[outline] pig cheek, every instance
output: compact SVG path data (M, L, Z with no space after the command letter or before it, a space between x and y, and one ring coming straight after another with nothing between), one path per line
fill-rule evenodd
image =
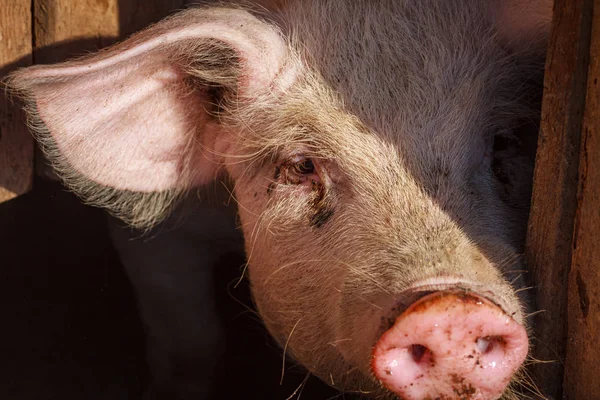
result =
M326 265L302 261L284 261L279 265L265 265L261 259L249 264L250 279L254 299L259 313L270 333L285 350L286 356L292 357L305 366L313 373L330 382L330 374L342 365L344 370L350 370L351 366L345 365L338 348L339 342L334 329L339 322L339 311L340 291L336 290L332 278L340 275L323 270ZM339 383L344 376L340 377L334 372L334 382ZM301 254L291 254L292 259L300 258Z
M251 207L250 203L240 204L239 212L244 231L248 261L248 273L254 299L259 313L267 328L282 347L286 346L288 355L292 355L312 370L321 369L315 359L315 355L323 354L324 349L332 351L330 343L335 341L335 327L338 316L343 274L329 263L320 261L328 256L320 251L326 247L318 243L314 227L309 227L309 220L304 202L308 202L309 198L304 199L297 192L295 197L285 193L286 189L298 190L288 187L275 190L265 199L257 194L258 201L265 201L268 207ZM254 191L250 195L254 199Z
M273 285L270 279L283 280L279 275L287 273L282 270L281 274L277 273L277 269L292 261L289 257L290 247L296 246L294 240L284 238L285 232L299 223L291 210L294 204L286 204L282 202L277 193L276 184L272 179L258 178L247 181L236 180L235 191L241 228L244 237L249 276L254 292L259 294L269 292L269 286Z

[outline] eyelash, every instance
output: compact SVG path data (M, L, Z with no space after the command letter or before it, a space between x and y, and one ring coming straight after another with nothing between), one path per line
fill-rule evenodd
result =
M313 162L310 158L304 158L299 162L295 163L292 168L293 168L293 171L299 175L309 175L315 173L315 166Z
M320 178L318 170L313 159L301 155L297 155L280 164L276 169L274 178L281 183L297 185L306 182L311 183L320 182Z

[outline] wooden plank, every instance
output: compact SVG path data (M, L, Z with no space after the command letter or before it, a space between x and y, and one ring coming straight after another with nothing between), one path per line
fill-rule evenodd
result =
M30 190L33 178L33 162L34 150L33 141L24 124L24 115L17 107L9 102L0 90L0 203L13 198ZM31 28L31 4L29 0L0 1L0 79L13 69L31 64L32 35Z
M536 309L543 310L532 318L534 329L534 357L543 361L555 361L550 363L540 363L532 366L532 376L545 395L555 399L561 399L567 334L567 301L568 273L571 262L571 247L576 206L579 151L589 55L592 4L594 0L555 0L551 34L547 56L543 106L534 179L534 184L526 247L526 257L536 289Z
M600 0L595 0L594 4L586 101L581 143L579 174L578 206L576 215L572 251L572 263L569 275L567 356L565 366L564 394L566 399L600 399L600 347L598 343L600 336L600 81Z
M33 0L34 18L34 60L36 64L58 62L89 51L93 51L106 46L115 42L119 32L118 0L79 0L75 1L69 0Z

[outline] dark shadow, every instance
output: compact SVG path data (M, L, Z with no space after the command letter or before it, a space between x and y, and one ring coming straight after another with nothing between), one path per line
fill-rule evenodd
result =
M0 345L0 399L78 399L111 398L117 399L138 398L146 378L143 351L143 333L131 287L119 265L116 253L107 237L102 211L81 205L78 199L56 183L36 180L34 190L18 198L0 205L0 238L2 274L0 281L0 311L3 316Z

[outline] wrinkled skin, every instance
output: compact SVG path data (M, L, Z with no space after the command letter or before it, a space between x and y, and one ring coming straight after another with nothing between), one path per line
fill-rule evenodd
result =
M524 237L532 168L531 139L516 129L535 118L536 79L541 75L545 33L551 10L546 2L446 1L303 1L262 5L279 11L265 15L265 23L240 10L215 9L189 11L135 37L122 46L64 67L35 68L15 75L11 85L29 101L31 116L66 182L88 201L108 208L133 225L146 226L163 217L180 194L207 182L225 170L234 183L255 303L268 329L292 356L329 384L341 390L365 392L373 397L396 397L375 378L371 369L372 350L380 337L412 302L432 291L455 289L474 292L496 305L517 324L526 326L520 253ZM166 39L148 46L143 44L157 37Z

